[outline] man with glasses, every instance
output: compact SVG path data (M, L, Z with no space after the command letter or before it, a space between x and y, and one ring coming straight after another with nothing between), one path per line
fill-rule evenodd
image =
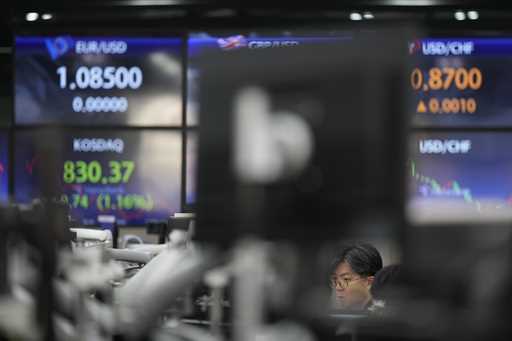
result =
M382 267L382 260L381 256L376 248L369 244L363 243L357 243L355 244L345 245L335 257L331 267L330 285L335 309L355 311L360 311L365 309L371 302L371 298L370 289L375 275Z

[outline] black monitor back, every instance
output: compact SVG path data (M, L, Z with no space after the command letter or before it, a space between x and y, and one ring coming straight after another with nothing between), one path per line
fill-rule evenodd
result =
M336 43L213 53L204 57L201 64L198 193L198 212L197 239L227 246L241 237L251 235L270 240L286 240L301 244L313 245L345 237L352 233L356 222L376 222L385 226L402 224L404 207L405 149L405 109L408 97L406 87L408 30L388 29L356 34L351 39ZM306 131L292 128L298 124L290 124L288 136L280 136L283 125L279 118L292 115ZM309 146L312 152L303 164L293 158L302 152L306 154ZM261 172L251 172L250 163L269 166ZM253 103L261 94L266 104L251 103L247 93L252 94ZM304 142L304 136L310 136L310 144ZM276 157L280 168L271 162ZM253 129L247 126L253 121L255 125ZM240 135L240 127L247 130Z

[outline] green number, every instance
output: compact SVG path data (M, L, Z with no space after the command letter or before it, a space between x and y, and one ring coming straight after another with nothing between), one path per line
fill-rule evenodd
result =
M104 206L107 210L111 208L111 198L110 194L105 194L104 196L105 206Z
M134 208L134 201L132 195L126 195L124 198L124 208L128 210L129 210Z
M78 194L73 194L72 196L73 200L72 205L73 208L77 208L78 207L80 202L80 197L82 197Z
M96 200L96 207L99 211L103 211L104 209L104 205L102 203L103 194L100 193L97 197Z
M150 211L153 210L154 206L154 202L150 194L147 194L147 203L146 210Z
M87 172L88 174L89 182L94 183L98 183L101 179L102 175L102 171L101 164L97 161L91 161L88 166Z
M65 161L64 164L64 170L63 179L65 183L71 183L73 182L75 178L74 167L74 163L71 161Z
M85 209L86 209L90 206L89 205L88 195L82 195L80 201L80 206Z
M134 197L135 203L135 208L138 209L145 209L145 200L143 196L139 195L135 195Z
M124 210L123 203L123 199L122 195L117 195L116 197L117 201L117 205L118 209L122 210L123 208Z
M83 161L76 161L76 183L83 183L87 182L88 177L87 170L87 163Z
M122 178L121 170L121 166L119 162L117 161L109 161L110 172L109 183L113 183L115 184L120 182Z
M135 208L147 211L151 211L153 207L153 202L152 204L151 198L148 197L146 200L146 197L143 195L134 195L135 204Z
M77 208L81 207L85 209L87 209L89 206L89 200L88 195L73 194L72 196L73 200L72 206L73 208Z
M129 180L134 170L135 166L133 161L121 161L122 165L125 169L125 170L122 181L124 182L122 183L127 183Z
M67 195L66 194L62 194L61 197L61 202L66 203L64 204L69 204L69 200Z

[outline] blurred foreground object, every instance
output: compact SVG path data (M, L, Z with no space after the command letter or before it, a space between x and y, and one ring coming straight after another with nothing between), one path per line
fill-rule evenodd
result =
M269 319L281 323L287 319L306 322L320 340L335 339L334 327L337 322L315 320L326 316L329 308L328 254L337 240L358 236L364 236L398 242L404 220L405 108L408 100L405 75L408 66L407 47L410 32L402 27L398 30L388 29L354 33L351 39L285 48L243 49L206 55L202 58L200 92L200 112L197 240L223 247L236 245L233 262L237 264L234 276L234 338L242 341L254 339L265 330L271 330L273 325L263 325ZM256 237L252 245L240 242L247 237ZM279 334L263 333L271 340ZM271 249L279 251L268 254Z
M348 225L361 220L397 227L402 223L404 202L405 122L407 50L407 30L382 29L353 35L352 39L327 43L297 46L287 48L247 49L207 55L203 59L200 89L201 116L199 153L198 240L228 245L242 236L253 235L266 239L292 241L301 244L315 245L349 235Z

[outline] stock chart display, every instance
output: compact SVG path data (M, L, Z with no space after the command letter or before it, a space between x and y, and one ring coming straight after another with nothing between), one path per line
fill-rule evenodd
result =
M264 36L260 34L253 33L249 34L236 34L225 36L215 36L205 33L196 33L191 35L188 41L188 47L187 94L187 125L196 125L199 123L198 112L199 114L198 92L201 70L197 64L198 58L207 53L213 51L223 51L228 52L243 49L255 50L283 48L288 48L305 44L321 44L341 42L345 41L352 40L352 35L344 35L338 34L335 36L314 36L270 35Z
M512 132L431 132L413 134L411 140L411 151L408 167L410 183L409 189L412 203L419 209L428 210L431 203L436 201L451 202L474 211L491 215L502 210L510 210L512 206L512 178L509 174L512 170L512 154L509 149L512 142Z
M414 93L414 99L411 110L413 114L413 124L418 127L512 127L512 98L509 94L512 80L512 38L429 38L414 41L410 43L409 50L415 64L410 73L410 86Z
M62 35L58 36L15 36L15 120L17 124L46 124L50 123L99 125L166 126L180 125L182 121L182 61L182 40L177 38L111 37L102 37Z
M180 210L181 187L182 141L181 132L157 130L133 131L112 130L110 131L66 131L56 142L61 153L61 157L54 166L57 178L52 180L59 184L61 199L70 205L73 218L85 225L98 225L98 215L114 215L119 225L140 226L152 221L165 220L171 215ZM40 196L43 182L49 180L42 177L42 166L51 159L37 147L41 141L37 131L17 131L15 139L15 198L17 202L27 203Z

